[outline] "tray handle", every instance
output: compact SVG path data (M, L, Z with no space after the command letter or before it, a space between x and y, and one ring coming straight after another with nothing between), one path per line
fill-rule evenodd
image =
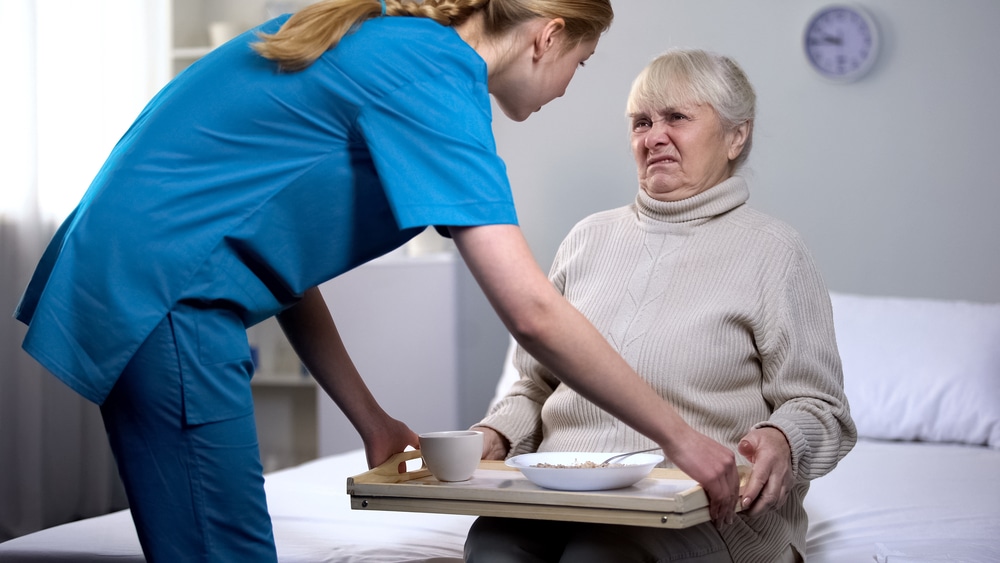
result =
M424 463L418 470L401 472L399 470L399 464L415 459L420 458L421 454L419 450L411 450L395 454L383 463L367 472L364 481L369 482L392 483L398 483L429 476L431 473Z

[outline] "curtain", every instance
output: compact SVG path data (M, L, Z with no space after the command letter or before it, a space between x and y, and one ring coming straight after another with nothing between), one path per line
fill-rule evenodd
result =
M170 0L0 0L0 21L5 22L5 43L14 55L6 58L0 97L0 171L4 174L0 191L0 335L0 541L54 525L119 509L126 505L97 407L75 394L19 349L26 329L11 315L42 251L61 220L72 210L112 147L151 96L167 80L169 69Z

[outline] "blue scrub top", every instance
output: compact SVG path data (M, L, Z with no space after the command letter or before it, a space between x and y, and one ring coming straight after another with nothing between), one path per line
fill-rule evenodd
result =
M399 246L428 226L467 226L517 223L505 166L496 153L485 62L451 29L424 18L384 17L367 21L305 70L288 74L250 49L258 30L273 34L289 16L282 16L244 34L198 60L155 96L117 145L75 211L56 233L23 297L15 316L30 326L23 347L53 373L86 398L101 404L134 352L156 325L178 304L235 311L248 327L295 303L306 290Z

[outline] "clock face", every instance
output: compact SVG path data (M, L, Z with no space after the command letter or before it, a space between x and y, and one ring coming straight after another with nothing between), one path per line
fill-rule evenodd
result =
M821 75L834 80L843 81L856 80L868 72L874 63L878 52L879 40L874 20L865 12L859 8L843 6L831 6L821 10L812 17L807 26L804 39L805 52L810 63Z

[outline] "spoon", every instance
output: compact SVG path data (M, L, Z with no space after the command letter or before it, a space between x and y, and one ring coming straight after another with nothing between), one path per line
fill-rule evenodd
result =
M657 451L661 449L657 447L645 449L629 452L627 453L617 454L603 461L600 465L605 465L609 464L614 461L617 462L636 454Z

